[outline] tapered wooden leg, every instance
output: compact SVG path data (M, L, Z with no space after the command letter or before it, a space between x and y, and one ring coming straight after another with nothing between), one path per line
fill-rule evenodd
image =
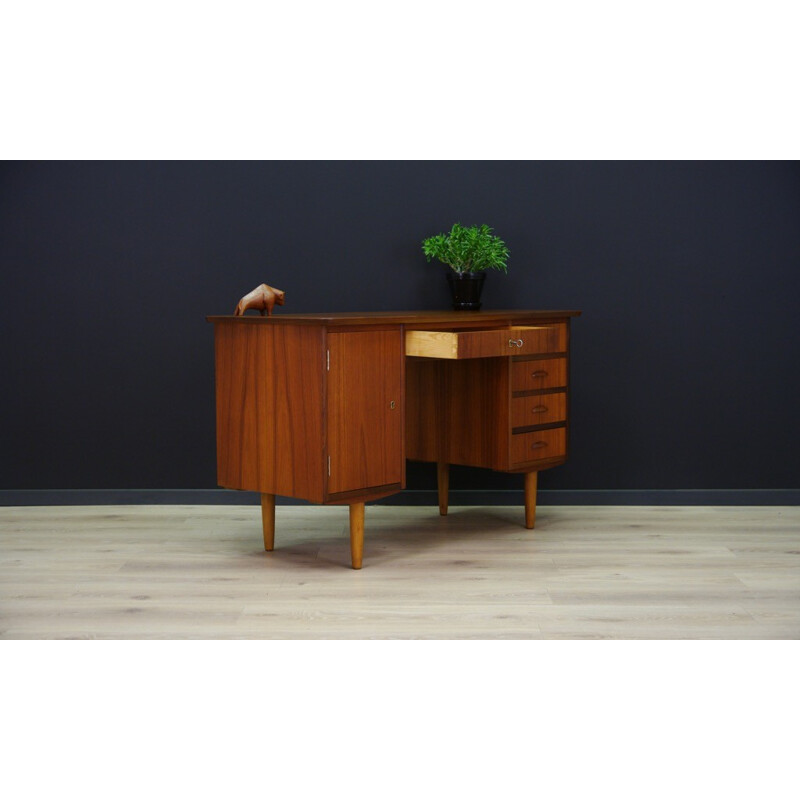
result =
M538 471L525 473L525 526L529 529L533 529L535 525L537 487Z
M362 502L350 504L349 508L351 556L352 565L353 569L360 569L362 564L364 533L364 526L365 504Z
M275 495L271 494L261 493L262 521L264 545L266 551L272 551L274 547L275 517Z
M447 515L448 509L449 479L449 463L437 462L437 469L438 495L440 515Z

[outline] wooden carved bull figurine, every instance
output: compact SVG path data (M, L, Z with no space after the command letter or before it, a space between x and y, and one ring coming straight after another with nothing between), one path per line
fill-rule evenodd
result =
M269 316L275 304L280 305L284 304L285 296L285 292L271 287L266 284L262 284L253 290L240 299L234 311L234 316L241 316L249 309L257 309L262 317L265 310Z

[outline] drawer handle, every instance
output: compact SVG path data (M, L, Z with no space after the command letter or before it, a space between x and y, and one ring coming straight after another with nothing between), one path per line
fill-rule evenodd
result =
M534 406L532 409L532 413L543 413L547 411L548 410L546 406L542 405L537 405L539 406Z
M516 339L518 340L510 339L509 340L509 347L511 347L515 346L519 348L523 346L524 343L522 339Z
M535 442L531 444L531 449L539 449L547 446L547 442L540 440Z
M548 375L547 371L543 370L537 370L532 373L532 377L535 378L543 378L547 376Z

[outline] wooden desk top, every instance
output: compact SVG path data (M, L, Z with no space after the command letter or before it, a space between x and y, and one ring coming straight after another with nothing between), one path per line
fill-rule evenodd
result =
M412 325L436 325L449 326L512 323L519 320L550 319L579 316L582 312L575 310L558 310L554 311L534 310L500 310L498 311L395 311L373 312L346 312L303 314L283 314L277 311L271 316L262 317L256 314L241 316L226 315L222 316L207 316L207 321L213 323L264 324L347 325L401 324Z

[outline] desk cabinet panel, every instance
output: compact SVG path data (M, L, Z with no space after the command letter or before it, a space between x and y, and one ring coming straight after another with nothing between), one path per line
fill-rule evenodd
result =
M318 502L323 501L323 411L322 404L324 373L323 335L320 328L223 323L216 326L216 395L218 484L229 488L290 496Z
M404 395L403 365L404 359L402 334L399 327L394 330L355 332L330 332L327 337L329 364L327 384L327 447L329 462L328 495L404 482L405 465L403 421Z

